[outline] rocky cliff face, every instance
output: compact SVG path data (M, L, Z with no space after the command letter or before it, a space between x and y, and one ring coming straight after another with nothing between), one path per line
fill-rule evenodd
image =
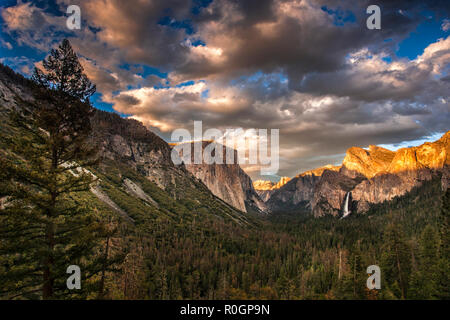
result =
M363 213L369 208L370 204L382 202L404 194L424 181L437 177L441 178L443 190L448 188L450 177L450 132L447 132L442 138L435 142L427 143L417 147L399 149L395 152L376 146L371 146L367 149L355 147L348 149L345 158L341 167L327 166L303 173L294 178L287 184L271 195L266 204L272 212L298 209L300 206L310 208L315 216L322 216L326 214L338 215L342 210L347 191L351 193L353 211Z
M186 175L186 171L173 165L170 156L171 149L167 143L150 131L141 123L135 120L129 119L123 119L119 115L98 110L92 118L93 134L92 138L96 144L100 146L100 152L105 159L124 162L138 171L161 188L165 189L169 186L175 184L176 177Z
M94 133L93 137L101 146L101 152L106 159L119 160L127 163L163 189L172 188L181 179L189 184L189 179L185 179L186 175L195 177L199 180L216 196L235 208L244 212L251 210L263 213L266 209L264 202L260 199L253 186L251 179L241 168L238 164L206 164L203 160L203 164L188 164L174 165L171 158L172 147L156 135L146 129L139 121L124 119L117 115L101 111L97 111L93 119ZM209 143L204 141L202 148L206 147ZM232 150L235 154L234 160L238 158L236 151ZM192 163L194 163L194 152L192 152ZM226 148L222 146L226 156ZM181 196L174 194L174 198Z
M288 177L281 177L279 181L274 185L272 189L275 190L280 188L290 181L291 179Z
M325 170L319 180L314 189L314 193L311 202L312 213L313 212L315 216L322 216L326 214L330 214L335 216L338 215L342 208L346 194L352 190L357 184L358 180L345 175L340 171L335 171Z
M357 207L359 212L364 212L370 203L378 203L392 199L396 196L402 195L408 192L413 188L420 185L423 181L432 179L438 175L441 179L443 190L448 188L449 167L450 163L449 155L450 147L450 131L443 135L438 141L430 143L429 142L417 147L407 148L403 148L396 151L387 169L377 173L370 179L363 181L352 190L353 199L357 202Z
M275 183L271 181L261 180L257 180L253 182L253 187L254 185L255 190L259 191L263 191L270 190L274 187Z
M230 164L226 164L226 156L227 152L234 152L234 159L237 159L237 152L224 146L219 145L223 150L223 157L222 164L214 163L208 164L204 161L199 164L195 164L194 159L194 143L190 145L191 151L191 163L185 163L184 165L188 171L192 173L195 177L204 183L212 193L227 203L244 212L251 210L262 212L266 211L266 206L257 193L254 188L251 178L245 173L237 162ZM204 149L213 142L202 141L202 152L206 150ZM180 156L183 157L183 153L180 149Z
M346 175L353 178L360 176L371 178L377 174L386 171L394 157L395 153L387 149L371 145L368 150L356 147L348 149L342 165L342 172Z
M274 192L267 201L268 208L273 212L287 210L295 210L297 207L302 206L306 208L312 208L312 202L314 198L316 185L319 183L320 179L324 172L334 172L340 169L337 167L328 165L326 166L305 172L296 176L283 186Z
M290 181L290 177L281 177L279 181L275 183L271 181L261 180L257 180L253 182L253 185L257 193L264 202L267 202L270 197L275 191L279 189Z
M270 197L273 193L274 191L273 189L275 185L275 183L271 181L261 180L257 180L253 182L253 186L255 190L261 199L262 201L266 202Z

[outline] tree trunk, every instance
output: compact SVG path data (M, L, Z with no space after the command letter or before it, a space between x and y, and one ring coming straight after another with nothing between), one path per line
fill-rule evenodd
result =
M341 278L341 264L342 252L343 251L339 250L339 263L338 276L339 281Z
M396 253L396 258L397 266L399 274L399 284L401 289L402 297L400 298L404 299L405 296L403 283L402 279L401 268L399 259L398 248L396 243L395 247Z
M46 231L46 235L48 250L49 251L45 259L44 263L43 284L43 299L51 299L53 295L54 276L52 270L51 270L54 263L53 251L54 247L54 228L53 223L50 222L47 226Z

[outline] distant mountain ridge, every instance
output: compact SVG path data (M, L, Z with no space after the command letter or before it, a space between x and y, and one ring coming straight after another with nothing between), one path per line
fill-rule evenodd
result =
M291 180L290 179L289 177L281 177L279 181L276 183L271 181L261 180L257 180L253 182L253 185L256 191L260 197L263 201L267 201L274 192L279 189Z
M373 204L391 200L395 197L406 193L416 186L420 186L423 181L430 180L434 177L440 177L443 190L448 188L449 183L450 149L450 131L434 142L428 142L418 147L404 148L394 151L376 146L371 146L367 149L352 147L347 150L342 166L327 166L308 171L298 175L270 196L266 201L269 211L276 212L305 208L311 210L315 216L322 216L326 214L337 215L341 213L346 194L351 191L352 204L355 212L364 213Z

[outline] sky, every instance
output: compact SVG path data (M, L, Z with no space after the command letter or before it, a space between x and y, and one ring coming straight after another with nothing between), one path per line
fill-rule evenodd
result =
M173 130L181 128L192 130L194 121L202 121L204 128L280 129L280 169L277 175L263 178L274 180L279 176L291 176L327 164L340 164L348 147L355 146L381 145L393 150L437 139L450 128L450 19L450 6L446 0L413 1L278 0L91 0L15 1L3 0L0 4L0 61L27 76L63 38L68 38L78 55L87 75L97 86L97 92L91 99L95 107L142 121L149 128L169 142ZM375 3L381 8L381 30L368 30L366 7ZM68 5L78 5L81 10L81 30L69 30L66 25ZM261 178L257 167L252 166L244 168L253 179Z

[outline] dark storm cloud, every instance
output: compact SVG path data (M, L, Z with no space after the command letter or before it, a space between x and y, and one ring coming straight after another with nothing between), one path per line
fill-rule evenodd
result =
M183 46L182 42L186 36L186 30L182 28L175 28L171 25L177 21L181 21L190 16L191 1L181 0L147 1L134 1L108 0L106 1L80 1L81 8L86 14L90 24L99 29L97 37L109 45L120 49L128 62L141 63L166 68L179 64L185 59L188 49Z
M139 104L141 101L138 99L132 96L125 94L119 95L116 99L117 102L125 104L131 106Z
M266 10L250 10L252 1L244 7L233 1L215 1L204 14L206 17L198 22L200 34L207 39L207 44L223 48L223 61L216 63L204 56L189 60L177 68L176 73L179 79L203 78L215 75L234 77L238 71L250 73L259 70L269 73L280 69L289 76L291 88L296 89L305 74L312 72L328 72L340 69L344 64L346 55L365 46L372 46L374 50L393 50L398 40L404 37L415 28L422 18L417 14L419 3L410 3L406 6L394 7L390 4L383 12L383 30L374 32L365 28L367 6L362 2L350 2L336 1L336 6L354 13L356 20L340 26L333 24L334 17L321 8L326 5L312 1L295 2L287 1L264 1L262 8L271 8L271 14ZM400 13L399 8L408 8L408 14ZM390 38L389 42L382 41ZM333 5L327 4L331 9Z

